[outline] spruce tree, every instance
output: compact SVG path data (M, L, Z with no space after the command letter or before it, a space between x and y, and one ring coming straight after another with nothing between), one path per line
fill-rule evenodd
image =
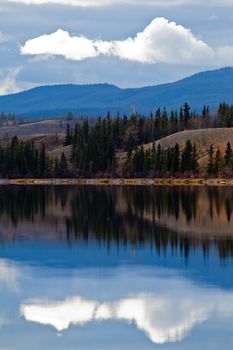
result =
M71 144L72 143L72 139L70 127L70 124L69 123L67 124L66 135L64 143L64 146L67 146Z
M160 143L157 148L156 157L155 170L159 172L161 172L162 168L162 149Z
M151 155L151 168L153 172L153 176L156 169L156 152L155 143L153 140Z
M208 162L207 169L208 174L213 174L214 172L214 154L213 145L211 145L208 152L209 156Z
M55 178L59 178L60 174L59 173L60 168L59 170L59 161L57 157L56 157L54 162L54 166L53 175Z
M192 170L193 160L193 148L192 144L190 140L189 139L186 143L184 151L182 153L181 168L183 172Z
M220 174L219 173L222 169L222 158L221 153L219 148L218 148L215 155L214 166L214 171L216 174Z
M63 151L63 153L61 155L59 166L59 176L63 178L67 177L68 175L68 163L65 155Z
M162 114L161 124L162 128L162 131L163 137L167 135L168 129L168 119L166 110L164 107L164 110Z
M190 127L190 121L191 117L190 110L190 105L189 107L188 103L185 103L183 107L184 124L184 126L185 129L189 129Z
M179 119L179 129L180 131L184 130L184 121L183 108L180 108Z
M173 156L172 167L172 171L173 175L174 175L179 172L180 166L180 148L178 143L177 142L174 148Z
M227 145L225 153L224 161L224 165L228 167L232 166L232 159L233 155L231 145L229 141L227 144Z
M195 142L193 146L192 157L192 170L195 172L197 172L198 168L198 159L197 161L198 157L196 144Z
M39 175L40 177L44 177L46 172L46 156L45 145L43 144L40 151L39 156Z

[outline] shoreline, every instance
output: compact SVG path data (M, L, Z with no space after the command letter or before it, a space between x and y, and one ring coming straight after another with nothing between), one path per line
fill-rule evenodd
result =
M3 185L53 185L57 186L62 185L73 185L96 186L233 186L233 179L225 179L221 178L209 179L199 179L201 178L193 179L188 178L184 179L175 179L171 178L165 179L151 179L143 178L133 179L117 178L107 179L103 178L101 179L0 179L0 186Z

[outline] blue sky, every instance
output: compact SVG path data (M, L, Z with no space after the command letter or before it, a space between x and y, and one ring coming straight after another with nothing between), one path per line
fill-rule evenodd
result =
M146 0L142 1L136 0L0 0L0 95L30 88L38 85L68 83L111 83L123 87L141 86L162 83L176 80L188 75L204 70L233 65L233 0L215 0L202 2L198 0Z

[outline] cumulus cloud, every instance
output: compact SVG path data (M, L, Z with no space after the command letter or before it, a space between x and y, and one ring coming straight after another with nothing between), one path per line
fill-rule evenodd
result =
M108 303L101 303L94 300L90 300L79 297L51 303L38 301L33 303L25 304L21 306L21 313L27 321L34 322L44 325L50 325L60 332L66 330L72 325L83 325L89 322L94 321L118 320L133 324L149 338L154 343L159 344L180 341L197 325L209 319L217 314L221 317L228 316L232 316L233 312L232 304L232 294L229 294L214 290L210 290L207 297L201 289L193 287L191 293L184 294L180 299L180 294L176 293L170 295L165 292L156 294L146 295L138 295Z
M21 54L38 55L61 55L68 59L75 60L79 60L96 57L99 54L94 46L94 42L88 39L83 36L75 37L70 37L69 33L60 29L53 34L47 35L43 35L37 38L27 41L21 49Z
M163 18L156 18L141 32L137 33L134 39L130 37L124 40L116 41L91 40L83 36L75 36L71 37L69 33L60 29L54 33L41 36L27 41L21 49L21 53L25 55L59 55L63 56L67 59L76 60L81 60L95 57L99 55L114 56L127 60L145 63L175 63L196 64L210 61L214 56L214 51L204 42L196 38L189 29Z
M50 4L67 5L84 7L95 6L101 6L120 5L124 4L133 5L140 5L142 4L141 0L7 0L10 2L21 3L29 5L39 5ZM203 0L168 0L164 1L160 0L144 0L142 5L161 6L178 6L190 4L195 5L203 5ZM220 6L233 6L233 0L206 0L204 4L208 6L208 5L213 6L213 5Z
M203 59L212 55L212 50L202 41L195 38L191 31L180 25L178 25L174 22L170 22L164 18L157 18L152 21L150 25L145 28L143 32L137 34L135 38L129 38L123 41L117 41L112 43L112 48L111 52L122 58L134 61L153 63L161 62L170 63L186 63L203 61Z
M144 295L128 299L124 299L111 303L100 303L78 297L61 302L51 303L45 303L26 304L21 306L21 312L27 321L37 322L43 325L50 325L60 332L69 328L71 324L76 325L83 325L92 321L120 320L135 324L139 330L143 331L153 343L162 344L168 342L175 342L184 338L187 333L194 325L202 322L208 318L208 307L195 305L194 300L185 300L181 303L164 298ZM176 305L176 314L180 316L173 319L172 313ZM165 316L164 310L168 310Z

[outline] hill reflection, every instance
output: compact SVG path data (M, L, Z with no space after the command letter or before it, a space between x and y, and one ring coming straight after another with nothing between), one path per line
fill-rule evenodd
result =
M89 242L93 240L108 246L115 244L119 246L130 245L135 249L140 245L148 244L160 254L165 254L168 249L188 257L190 252L197 249L202 249L204 256L208 256L210 248L214 247L221 258L233 257L233 189L225 187L121 187L49 187L43 186L35 187L31 186L25 187L0 187L0 235L2 243L21 239L62 240L71 244L77 241Z

